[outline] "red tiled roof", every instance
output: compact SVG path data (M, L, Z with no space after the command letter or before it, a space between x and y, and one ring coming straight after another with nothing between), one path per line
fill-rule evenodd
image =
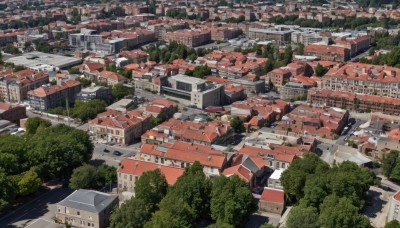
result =
M242 165L238 165L227 168L223 171L223 175L227 176L228 177L232 175L236 175L242 179L247 182L250 182L253 177L253 173L248 169Z
M184 174L184 169L175 167L163 166L158 164L146 162L145 161L130 159L131 158L126 158L122 160L121 165L118 170L117 172L125 173L130 174L137 176L141 176L144 172L151 171L157 169L159 169L166 179L166 180L169 185L173 185L180 176Z
M262 195L260 200L267 202L271 202L284 204L284 192L283 190L268 188L264 188Z

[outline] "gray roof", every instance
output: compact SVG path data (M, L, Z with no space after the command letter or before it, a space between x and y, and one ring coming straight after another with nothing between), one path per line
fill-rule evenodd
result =
M92 190L87 190L81 189L77 190L60 202L59 201L58 205L76 209L89 212L98 213L102 211L110 205L119 196L104 193Z
M59 55L51 54L40 52L34 51L36 52L24 53L23 55L10 58L5 61L11 63L12 63L16 65L21 65L29 68L30 67L36 67L42 65L48 65L55 66L61 68L63 68L71 66L76 65L82 62L82 60L77 58Z
M171 76L171 79L175 79L173 80L179 81L190 84L200 84L205 83L205 80L181 74L176 74L178 75Z

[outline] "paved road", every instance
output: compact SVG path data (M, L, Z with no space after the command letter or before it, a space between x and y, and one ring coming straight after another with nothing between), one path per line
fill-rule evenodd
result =
M46 193L40 196L36 199L22 206L8 214L0 218L0 227L4 228L15 227L25 227L31 222L36 219L40 218L44 218L50 220L55 216L56 204L73 192L73 190L68 188L57 188Z
M334 144L325 143L321 143L317 145L316 153L319 155L321 159L331 165L333 164L334 160L334 154L337 150L338 149L338 145Z
M356 120L355 124L352 125L350 129L349 128L346 134L341 136L337 139L336 144L341 145L345 145L348 137L350 136L351 132L357 129L361 124L365 123L366 122L359 119L356 119Z
M94 144L94 150L91 162L94 165L100 165L104 163L110 165L117 167L124 157L130 157L135 155L139 150L141 144L137 143L129 146L108 145L102 144ZM118 156L113 154L114 151L118 151L122 153L122 155ZM104 152L104 148L105 149L109 150L109 152Z

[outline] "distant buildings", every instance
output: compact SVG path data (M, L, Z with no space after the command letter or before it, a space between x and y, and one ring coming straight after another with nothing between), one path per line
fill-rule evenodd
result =
M163 37L163 39L167 42L175 41L178 43L183 44L189 47L194 47L202 45L211 42L211 32L208 30L177 30L179 31L170 32L166 32Z
M344 62L350 60L350 50L347 48L338 46L322 45L317 45L313 44L304 47L304 55L309 56L316 56L320 59L322 60L331 61Z
M77 58L59 55L40 52L34 51L35 52L30 52L22 54L23 55L13 57L6 60L5 62L13 64L19 66L23 66L38 72L41 71L58 71L59 69L63 69L74 66L79 64L83 61Z
M193 77L185 76L187 75L178 74L168 78L168 86L163 86L162 90L165 95L172 98L177 98L184 101L186 100L187 104L195 106L202 109L208 106L217 106L222 104L223 96L223 86L215 84L208 83L204 80Z
M286 28L282 27L278 27L272 28L274 27L264 29L260 28L252 28L252 27L248 29L247 36L251 39L255 40L256 39L270 41L272 41L279 45L283 45L287 44L291 42L291 34L293 30Z
M211 40L216 41L224 41L232 39L237 37L243 33L241 29L240 28L230 27L214 27L216 28L211 28Z
M19 103L27 99L27 95L28 91L36 89L44 85L49 83L49 75L41 72L36 72L30 69L26 69L24 70L4 75L3 77L0 77L0 100L11 102Z
M29 104L33 109L38 110L46 110L60 106L64 105L68 100L68 103L74 103L76 96L81 90L81 85L78 81L72 80L68 81L64 82L60 85L48 86L43 86L34 90L28 91L28 100Z
M62 223L69 224L75 227L87 227L104 228L108 227L110 214L114 206L118 205L118 196L92 190L87 190L81 189L75 191L70 195L66 198L57 204L57 209L55 217Z

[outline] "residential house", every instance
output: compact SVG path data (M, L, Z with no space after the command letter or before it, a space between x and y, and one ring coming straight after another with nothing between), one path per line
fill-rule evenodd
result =
M281 215L283 212L285 208L285 195L283 190L270 188L266 187L267 188L264 188L263 192L259 201L259 205L258 206L260 211L265 212Z

